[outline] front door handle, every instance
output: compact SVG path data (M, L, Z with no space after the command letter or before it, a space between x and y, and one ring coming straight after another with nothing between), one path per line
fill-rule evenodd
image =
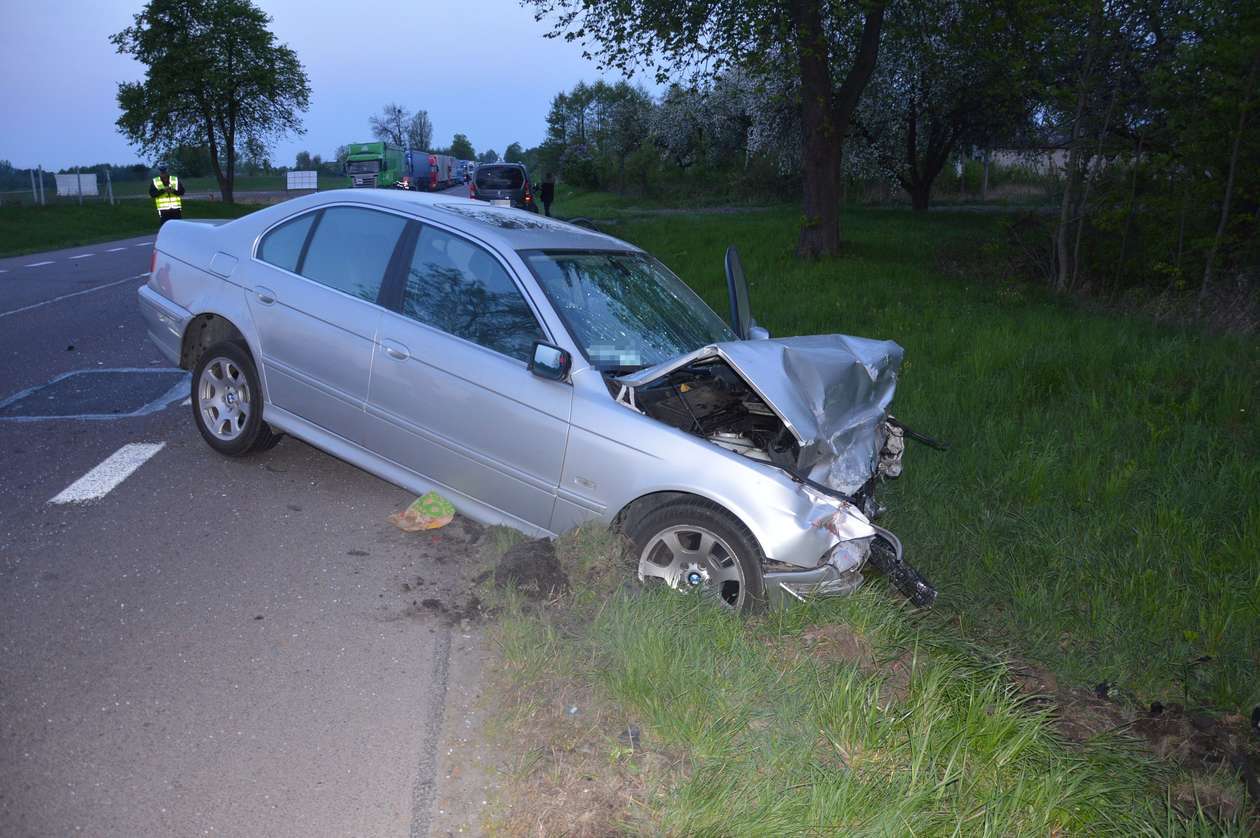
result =
M253 290L259 302L265 305L270 305L276 302L276 293L270 289L263 286L258 286Z
M388 356L396 360L407 360L410 356L407 347L396 341L386 339L381 341L381 345Z

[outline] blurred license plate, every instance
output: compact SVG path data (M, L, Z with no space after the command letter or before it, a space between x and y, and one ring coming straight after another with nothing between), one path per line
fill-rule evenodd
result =
M490 203L495 206L503 206L510 207L511 203L510 199L493 199Z

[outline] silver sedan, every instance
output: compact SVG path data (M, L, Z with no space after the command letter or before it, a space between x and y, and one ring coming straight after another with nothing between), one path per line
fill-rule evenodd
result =
M885 569L912 599L926 605L935 594L903 561L896 537L873 524L876 484L900 472L902 429L888 413L902 352L896 344L835 335L772 340L750 320L738 257L728 252L733 314L727 323L656 259L629 243L554 219L450 196L387 190L342 190L300 197L227 223L170 222L158 233L151 276L138 295L151 337L171 361L192 372L192 415L204 440L221 455L238 456L267 450L287 433L413 492L439 491L469 517L547 537L593 519L622 528L638 552L638 576L711 598L724 608L756 609L774 601L853 591L868 560Z

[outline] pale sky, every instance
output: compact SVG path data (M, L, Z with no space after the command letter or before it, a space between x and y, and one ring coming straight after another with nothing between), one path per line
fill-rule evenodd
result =
M542 141L550 98L580 81L600 78L593 62L582 59L580 46L542 37L550 29L514 0L387 0L383 3L316 0L255 0L273 19L271 26L279 41L293 48L306 69L311 87L311 105L303 120L307 134L285 138L273 147L272 163L292 165L296 152L303 149L330 158L338 145L371 139L367 119L389 101L428 111L434 127L434 146L446 146L457 131L467 134L479 153L491 147L501 154L513 140L528 148ZM39 164L48 170L79 164L136 162L140 156L115 129L117 82L143 79L143 67L116 52L107 37L126 27L143 3L137 0L0 0L0 157L21 168Z

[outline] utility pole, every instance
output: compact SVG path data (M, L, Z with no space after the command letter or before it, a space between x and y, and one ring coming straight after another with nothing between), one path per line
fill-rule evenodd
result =
M46 199L43 175L42 165L37 166L38 173L39 199L40 206L46 206Z
M36 188L35 175L35 169L29 170L31 187L32 192L33 204L38 205L39 203L39 196Z
M114 206L114 196L112 190L112 180L109 167L107 166L105 170L107 185L107 189L108 199L111 206Z
M81 208L83 201L83 192L82 175L79 166L75 166L76 180L76 190L78 198L78 204Z

